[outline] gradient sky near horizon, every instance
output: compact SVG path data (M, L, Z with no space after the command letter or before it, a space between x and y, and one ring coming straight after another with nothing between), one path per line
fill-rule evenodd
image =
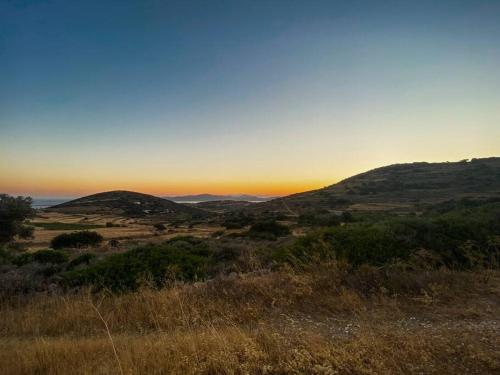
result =
M419 161L454 161L466 158L500 156L500 1L311 1L216 1L95 0L12 1L0 0L0 192L46 197L70 197L107 190L124 189L157 194L222 193L285 194L323 187L365 170L392 163Z

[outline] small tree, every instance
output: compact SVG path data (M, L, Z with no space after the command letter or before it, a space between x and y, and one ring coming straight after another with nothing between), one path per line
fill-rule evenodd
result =
M34 228L23 224L26 219L34 215L34 211L31 206L33 200L29 197L13 197L6 194L0 194L0 243L5 243L13 240L16 235L22 238L28 238L32 237Z

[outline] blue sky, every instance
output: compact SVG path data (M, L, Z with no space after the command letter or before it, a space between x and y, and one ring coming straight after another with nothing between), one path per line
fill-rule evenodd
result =
M163 194L203 192L281 194L321 187L363 170L395 162L452 160L500 154L500 1L150 1L0 1L0 191L40 196L73 195L120 188Z

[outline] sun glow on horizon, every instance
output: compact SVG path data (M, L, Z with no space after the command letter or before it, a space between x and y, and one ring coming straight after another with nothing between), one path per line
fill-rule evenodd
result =
M158 195L225 194L285 195L321 188L370 169L396 163L423 161L434 162L500 155L500 43L500 4L479 0L472 2L404 2L384 6L368 0L356 5L341 1L290 2L228 2L216 7L207 2L140 2L127 0L103 4L99 1L67 2L56 0L49 2L8 2L0 4L0 21L3 44L0 53L0 192L36 196L80 196L103 191L125 189Z
M110 184L108 183L93 185L87 184L86 185L57 182L50 184L44 184L42 188L38 187L34 187L24 184L18 186L14 185L7 185L3 186L3 192L13 195L31 196L37 198L54 198L58 197L73 198L97 193L106 191L123 190L134 191L157 196L174 196L204 194L225 195L232 195L247 194L266 197L283 196L306 191L313 190L335 183L337 181L323 182L315 182L263 183L251 183L243 181L229 184L208 183L188 185L180 183L164 184L155 185L127 183Z

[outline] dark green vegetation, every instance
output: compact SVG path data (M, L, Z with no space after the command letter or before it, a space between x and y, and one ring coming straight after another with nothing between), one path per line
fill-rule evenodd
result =
M180 204L161 198L150 195L135 192L125 191L110 191L96 194L80 198L51 207L47 210L68 213L102 213L118 215L129 217L149 217L153 218L158 217L182 220L189 220L195 218L203 218L209 216L208 212L189 206Z
M95 254L91 253L85 253L75 258L69 262L66 268L67 270L71 270L81 265L88 265L98 257Z
M310 227L325 227L341 225L341 224L353 221L353 215L349 212L346 211L341 213L330 212L327 210L321 210L315 213L311 212L305 213L299 216L298 223L303 226Z
M43 264L61 264L67 262L69 258L68 255L61 251L48 249L46 250L42 250L32 253L25 253L13 259L13 263L19 266L21 266L29 263L36 262Z
M206 242L190 237L178 237L161 244L142 246L121 254L112 255L86 269L68 272L63 274L64 284L68 286L75 286L87 284L91 284L99 288L104 287L115 291L132 290L137 288L141 282L151 282L157 286L161 286L170 280L181 280L190 281L207 277L210 265L214 262L213 254Z
M0 243L6 243L14 239L15 235L24 238L28 238L32 236L33 228L23 224L25 220L33 215L33 210L31 207L32 199L28 197L12 197L5 194L0 194Z
M247 233L249 237L253 238L271 240L275 240L279 237L286 236L290 234L290 229L286 226L272 220L257 222L251 226Z
M103 241L103 237L99 234L95 232L89 231L77 231L79 232L66 233L56 236L51 242L51 247L54 249L73 248L94 247L99 245Z
M252 225L258 223L280 221L287 219L287 217L285 214L278 212L255 213L247 210L237 210L228 212L223 215L221 224L227 228L225 229L241 229Z
M43 228L47 230L85 230L101 228L108 227L108 225L104 226L105 225L93 224L68 223L52 222L53 223L36 222L31 222L30 224L36 227Z
M401 261L413 266L424 264L433 267L445 267L457 269L471 269L475 267L498 267L500 258L500 202L484 202L480 206L477 202L473 207L465 200L464 207L437 214L431 213L418 217L388 217L381 219L367 217L358 222L314 231L287 247L275 250L274 260L298 264L334 258L344 260L355 267L364 264L381 266Z
M278 212L300 214L315 213L322 210L340 211L351 210L368 212L376 210L400 212L405 213L425 210L436 204L451 200L459 200L463 198L482 199L500 197L500 158L473 159L468 161L437 163L421 163L399 164L378 168L346 179L336 184L317 190L293 195L254 205L248 208L253 212Z
M225 215L223 220L222 225L226 227L226 229L240 229L252 224L255 222L255 216L252 214L245 211L237 211L235 212L230 212Z
M166 226L164 224L160 223L156 223L155 225L154 223L154 228L159 231L163 231L166 230Z
M145 283L152 286L159 287L174 281L189 281L201 280L232 272L252 269L245 257L245 253L251 250L248 243L227 239L202 239L186 236L181 236L156 244L148 244L133 247L129 250L117 248L118 253L112 254L101 251L93 253L91 248L83 252L68 247L58 250L47 249L32 253L15 251L15 249L0 247L0 298L17 294L45 290L50 285L60 288L72 288L82 286L92 286L94 290L105 289L120 292L132 290ZM79 234L86 232L75 232Z

